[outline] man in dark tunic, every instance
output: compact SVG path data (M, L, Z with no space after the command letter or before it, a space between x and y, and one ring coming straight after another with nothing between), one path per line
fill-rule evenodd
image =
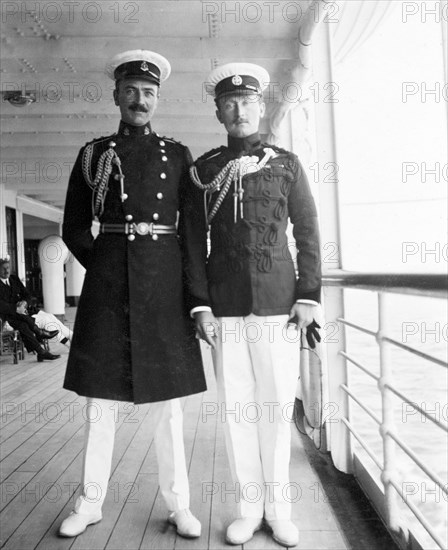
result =
M113 97L122 114L117 134L93 141L81 149L71 175L66 200L63 230L64 241L87 271L77 313L64 387L87 397L86 441L81 494L72 513L61 525L60 535L72 537L80 534L89 525L102 520L101 509L107 491L114 442L116 402L153 403L151 411L156 426L154 435L159 467L159 484L170 513L168 520L175 525L179 534L188 537L200 537L201 525L189 510L189 491L182 432L182 412L177 398L204 391L206 387L199 348L184 304L181 245L177 235L177 215L183 216L184 187L188 184L188 170L192 160L189 150L179 143L154 133L149 123L158 104L160 83L170 76L170 63L158 54L142 49L116 55L106 67L106 73L117 82ZM99 236L94 240L90 229L94 218L100 222Z
M299 372L300 332L288 327L289 320L305 331L310 345L319 337L313 313L320 299L321 274L317 214L305 173L296 155L272 145L262 144L258 132L260 120L266 111L262 92L269 82L269 75L263 68L253 64L235 63L218 67L208 76L209 90L215 97L218 119L228 131L228 146L210 151L197 160L191 172L193 181L184 235L190 251L188 270L192 310L200 336L212 346L228 456L239 504L238 518L227 528L227 542L238 545L246 543L261 526L264 518L272 530L273 538L283 546L295 546L299 541L298 529L291 520L291 502L289 474L291 415ZM296 245L291 248L286 233L289 222ZM207 227L210 231L211 249L207 258ZM298 278L295 272L292 249L297 260Z

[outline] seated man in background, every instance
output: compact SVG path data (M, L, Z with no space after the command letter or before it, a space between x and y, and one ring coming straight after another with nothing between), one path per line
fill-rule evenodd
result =
M66 345L71 341L73 335L73 331L59 320L55 315L36 308L29 309L28 303L25 299L17 303L17 313L25 315L30 315L35 321L37 327L50 333L57 331L57 333L54 338L59 342ZM32 313L35 309L36 313Z
M4 321L8 322L12 328L19 331L25 346L28 352L36 351L39 363L45 360L53 360L59 358L59 355L55 355L44 349L41 343L43 339L47 339L55 337L60 331L56 330L49 332L38 327L35 320L31 316L17 312L17 302L23 300L27 300L31 298L30 294L17 276L11 275L9 260L3 258L0 262L0 318Z

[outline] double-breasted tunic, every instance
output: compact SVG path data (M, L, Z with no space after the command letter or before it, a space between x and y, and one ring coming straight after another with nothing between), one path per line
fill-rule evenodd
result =
M117 134L97 140L81 149L70 178L64 214L63 238L69 249L87 270L77 312L64 387L85 396L142 403L160 401L204 391L206 387L199 348L185 304L183 289L183 267L181 244L176 234L154 236L137 234L130 239L125 233L100 233L94 241L92 234L92 204L100 205L98 219L102 224L149 223L176 225L178 213L183 216L183 200L191 157L187 148L171 139L163 138L152 132L150 126L134 127L121 123ZM110 176L105 178L107 192L98 194L98 182L95 178L102 154L111 149L118 155L124 177L124 189L120 185L118 164L113 162Z
M261 316L288 314L294 302L300 298L320 302L321 270L317 213L306 175L296 155L287 151L260 142L257 134L245 139L229 138L229 145L207 153L195 162L201 184L209 184L228 162L245 154L261 160L269 147L276 153L261 170L244 175L242 179L242 206L238 202L231 187L210 224L211 249L207 258L206 234L207 230L204 211L204 191L191 185L188 214L185 218L187 225L185 232L190 250L188 271L190 291L193 298L190 306L210 305L215 316L246 316L251 313ZM286 231L290 220L295 243L289 243ZM221 187L209 197L211 207L216 203ZM203 227L201 235L197 227Z

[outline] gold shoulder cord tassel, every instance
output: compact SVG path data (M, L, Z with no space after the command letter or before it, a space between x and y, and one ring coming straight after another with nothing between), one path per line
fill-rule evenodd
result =
M110 141L108 150L103 152L99 158L95 177L92 181L91 174L91 163L93 151L93 144L87 146L83 156L83 161L82 165L84 178L89 186L93 189L92 203L92 208L94 217L98 217L103 213L104 207L104 203L108 189L108 181L112 171L112 164L116 164L118 168L119 172L118 178L120 179L121 193L122 201L126 200L127 196L124 192L124 176L121 169L121 162L117 154L114 149L115 143Z
M244 175L261 170L271 158L275 156L275 152L269 148L264 148L265 155L262 160L258 162L258 157L243 157L230 161L217 175L209 184L203 184L200 179L195 165L190 166L190 175L193 182L198 188L204 191L204 201L205 217L209 226L219 209L233 182L234 184L234 223L237 223L238 214L238 200L240 205L240 218L243 219L243 204L244 190L242 181ZM218 198L210 210L210 201L207 201L207 195L211 196L215 191L220 191Z

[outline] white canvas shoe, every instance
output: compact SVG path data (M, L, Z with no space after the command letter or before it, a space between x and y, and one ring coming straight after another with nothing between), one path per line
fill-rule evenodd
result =
M254 533L260 529L262 525L262 518L239 518L231 523L227 529L226 536L226 540L229 544L236 545L240 545L245 543L249 541L253 537Z
M196 538L200 537L201 533L201 524L197 518L193 515L189 509L184 509L176 512L173 512L169 515L168 520L171 524L175 525L177 529L177 533L181 536L187 538Z
M72 511L70 514L62 523L59 530L59 535L63 537L75 537L82 533L86 530L87 526L95 524L102 520L102 516L101 512L94 514L82 514Z
M272 535L273 539L281 545L288 547L292 547L297 545L299 541L299 531L295 525L291 520L266 520L268 525L272 530Z

